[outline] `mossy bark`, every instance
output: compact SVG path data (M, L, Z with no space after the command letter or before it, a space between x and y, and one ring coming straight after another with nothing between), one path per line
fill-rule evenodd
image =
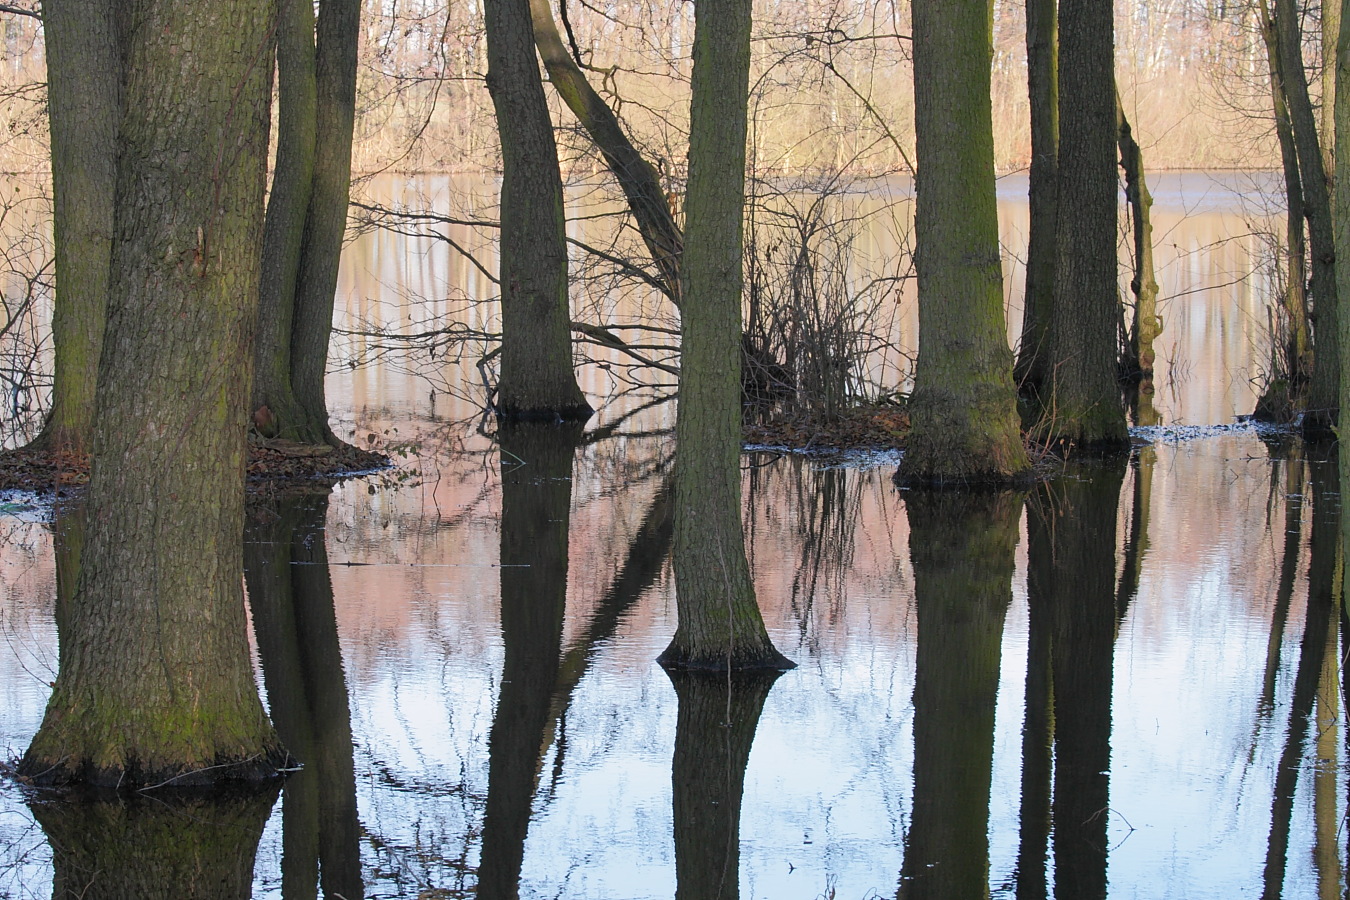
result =
M998 230L990 85L990 0L914 0L913 9L917 170L916 230L920 340L914 390L908 407L912 424L897 477L902 482L932 484L1007 482L1026 472L1029 462L1021 439L1012 374L1013 357L1007 343Z
M245 578L269 707L279 736L304 769L287 777L284 788L282 891L285 896L331 897L365 897L361 869L361 828L357 807L350 713L325 542L329 495L326 491L261 502L249 508L244 541Z
M83 453L89 449L94 413L96 380L105 321L111 264L116 176L115 150L121 98L121 79L118 55L118 24L113 0L47 0L41 5L48 73L48 109L51 146L56 293L52 324L54 379L51 410L34 447Z
M731 674L688 671L668 671L679 701L672 764L673 820L676 872L675 900L736 900L739 896L739 829L745 773L755 733L767 696L780 673L771 669Z
M558 425L503 422L498 437L502 452L502 508L500 553L501 621L505 655L497 705L489 738L489 777L476 896L489 900L510 900L519 896L519 882L538 774L550 734L552 700L559 673L562 633L567 595L569 534L573 463L581 432L581 423Z
M53 900L168 900L173 897L200 900L247 900L252 894L256 850L276 798L276 789L247 794L199 798L73 802L31 801L30 807L53 849Z
M1123 400L1117 380L1117 340L1120 308L1117 279L1117 193L1113 13L1110 5L1092 0L1061 0L1059 11L1060 54L1059 103L1060 133L1057 185L1058 206L1053 311L1050 324L1048 370L1050 389L1040 393L1036 433L1044 440L1071 444L1090 451L1121 449L1129 445Z
M750 0L699 0L696 6L686 243L683 265L682 366L677 427L674 566L679 623L672 642L659 659L666 666L718 669L783 668L792 666L772 645L757 604L744 547L740 481L740 357L743 218L751 8Z
M1023 497L1015 492L912 493L907 499L918 628L914 717L915 748L913 813L907 835L899 898L989 897L988 821L1003 624L1011 600L1016 548Z
M1336 80L1338 95L1343 98L1350 97L1350 0L1340 0L1342 6L1339 21L1339 35L1335 60ZM1350 189L1335 192L1334 238L1336 255L1341 259L1350 261ZM1341 102L1337 107L1335 119L1335 141L1337 146L1350 148L1350 102ZM1337 359L1341 369L1339 385L1338 404L1342 412L1350 407L1350 374L1343 370L1350 368L1350 352ZM1350 297L1350 263L1336 267L1338 295ZM1340 316L1337 321L1340 332L1340 346L1350 347L1350 316ZM1343 459L1350 454L1342 454Z
M489 69L486 81L494 104L502 151L500 279L503 337L496 410L501 417L541 420L589 418L592 410L576 382L572 357L563 194L555 141L534 49L528 0L486 0L484 8Z
M270 777L285 756L257 697L245 631L241 551L249 348L256 307L268 117L269 4L258 0L190 6L154 0L123 3L121 21L136 24L122 35L126 103L118 140L117 224L107 329L99 373L87 534L78 586L60 625L59 671L43 722L20 766L21 773L45 784L76 781L128 787Z
M632 143L610 107L591 86L581 69L568 53L557 30L549 0L529 0L535 44L555 89L590 137L623 191L639 231L657 269L665 292L676 306L680 306L680 269L684 240L657 172Z
M1058 38L1056 0L1026 0L1026 42L1030 115L1031 160L1029 170L1029 220L1023 322L1015 371L1015 377L1021 393L1034 397L1047 382L1048 330L1053 308L1054 263L1057 208L1057 164L1059 133L1058 88Z

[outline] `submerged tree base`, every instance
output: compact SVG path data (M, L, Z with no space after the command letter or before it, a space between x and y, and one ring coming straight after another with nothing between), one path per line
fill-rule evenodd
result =
M174 766L154 765L148 768L133 758L122 766L103 766L89 759L72 759L66 756L52 760L42 753L26 755L11 773L15 781L28 786L58 790L87 791L95 796L111 792L162 790L200 792L243 789L276 783L286 772L296 769L299 763L278 743L263 751L245 758L216 760L206 765Z
M752 645L730 647L719 652L708 648L693 648L686 645L677 633L676 638L657 659L657 663L668 672L712 673L717 672L783 672L795 668L796 664L783 655L766 640Z

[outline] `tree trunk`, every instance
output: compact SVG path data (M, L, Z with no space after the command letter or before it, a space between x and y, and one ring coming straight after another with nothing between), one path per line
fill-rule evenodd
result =
M326 372L340 257L347 221L351 176L351 151L355 117L357 50L360 33L361 0L321 0L317 22L315 61L317 110L315 164L295 295L295 310L291 344L291 381L311 436L335 446L340 443L329 427L324 381Z
M1350 97L1350 0L1341 0L1342 6L1339 21L1339 37L1335 63L1338 92L1341 97ZM1350 190L1340 190L1335 193L1335 247L1337 255L1343 259L1350 259ZM1338 107L1335 119L1335 141L1337 146L1350 148L1350 103L1343 102ZM1350 373L1341 371L1338 400L1341 411L1350 408ZM1350 296L1350 264L1337 267L1338 295ZM1337 319L1340 333L1340 346L1350 347L1350 315ZM1350 367L1350 352L1339 359L1340 368ZM1350 465L1350 454L1342 454L1343 466Z
M489 67L487 82L494 104L502 150L500 278L503 331L497 410L501 417L542 420L589 418L592 411L576 382L572 361L563 193L553 132L533 46L528 0L487 0L484 7Z
M1153 201L1147 186L1142 149L1134 138L1117 89L1116 94L1116 113L1121 166L1125 175L1126 199L1131 211L1132 233L1135 267L1130 288L1135 297L1134 311L1122 367L1130 381L1140 382L1140 391L1151 392L1155 358L1154 342L1162 330L1162 321L1157 312L1158 286L1155 275L1152 244L1151 207Z
M759 718L768 695L780 673L772 670L737 673L730 676L706 672L667 670L679 700L672 762L673 817L676 875L675 900L736 900L739 896L739 830L745 772Z
M673 641L658 660L665 666L718 669L786 668L792 665L772 646L757 605L742 536L740 473L740 353L744 184L751 12L751 0L697 0L695 30L687 204L687 243L683 265L682 366L677 427L674 567L679 625Z
M909 406L912 423L897 478L905 482L941 485L975 482L1006 482L1021 475L1030 467L1020 434L1003 302L996 199L990 86L991 0L913 0L917 196L916 227L920 339L914 390Z
M305 226L312 192L316 153L317 97L315 58L315 24L313 0L279 0L277 18L277 75L278 115L277 152L265 223L258 321L254 347L255 372L250 409L267 411L257 414L257 428L266 437L281 437L302 442L318 442L324 434L307 422L291 383L291 341L295 323L297 283L304 246Z
M918 627L917 673L914 695L914 809L905 844L904 867L898 896L907 900L989 897L989 850L988 825L995 724L1004 619L1012 598L1012 583L1022 502L1020 493L1004 492L913 493L907 498Z
M489 739L489 777L476 896L488 900L513 900L519 896L519 882L538 774L550 731L550 713L559 670L563 624L567 597L569 532L574 454L581 435L581 423L554 425L504 422L499 433L502 475L502 504L500 553L501 619L505 656L500 691Z
M1311 283L1315 363L1302 428L1304 436L1311 440L1333 440L1339 396L1340 367L1334 237L1329 192L1301 50L1302 36L1294 0L1276 0L1274 17L1280 64L1299 164L1312 258Z
M1053 307L1057 205L1057 161L1059 136L1058 85L1058 40L1056 0L1026 0L1027 34L1026 38L1030 111L1031 158L1029 176L1029 228L1023 322L1015 375L1021 393L1033 397L1047 384L1048 330Z
M328 489L250 507L244 541L245 578L269 707L279 736L304 767L288 777L284 786L282 836L282 891L285 896L317 896L344 897L364 897L360 853L361 829L357 807L349 703L341 654L324 533L329 503Z
M633 145L610 107L594 90L577 64L568 53L557 30L549 0L529 0L535 43L554 87L600 151L623 191L640 233L658 271L666 294L676 306L680 305L680 264L684 244L683 237L672 213L669 200L656 171Z
M55 364L51 411L34 447L85 453L89 448L94 412L96 380L104 328L111 263L116 172L115 147L122 99L117 27L113 0L45 0L42 9L48 72L48 106L52 160L53 224L55 242L56 298L52 324Z
M1116 377L1119 312L1116 241L1117 199L1113 15L1111 5L1097 0L1061 0L1059 16L1060 41L1058 207L1053 314L1050 329L1050 395L1041 394L1038 433L1045 440L1066 442L1090 451L1120 449L1129 445L1123 401Z
M126 105L118 140L117 224L107 329L99 373L87 536L79 585L60 627L59 671L43 722L20 766L23 773L43 783L85 782L125 787L196 784L271 777L286 758L259 701L247 645L242 590L243 473L250 341L256 307L269 106L270 4L257 0L187 6L162 0L131 0L120 7L121 22L136 24L121 36Z

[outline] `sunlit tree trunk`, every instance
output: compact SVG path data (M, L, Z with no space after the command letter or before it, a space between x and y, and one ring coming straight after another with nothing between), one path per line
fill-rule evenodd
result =
M549 0L529 0L535 43L554 87L595 144L624 193L640 234L659 272L665 293L678 307L680 284L680 262L683 250L683 237L672 213L670 203L656 170L633 145L611 108L590 85L581 69L569 54L558 32Z
M99 370L87 533L78 589L60 626L59 671L43 722L20 766L23 773L45 783L77 781L129 787L271 777L286 758L259 701L247 643L242 590L243 473L250 342L256 308L269 106L270 5L262 0L186 5L159 0L132 0L119 6L122 35L125 107L118 138L117 224L105 345Z
M1058 206L1053 313L1050 324L1049 391L1041 393L1038 432L1046 440L1064 441L1092 451L1122 448L1129 444L1124 408L1117 378L1117 340L1119 317L1116 240L1117 198L1113 15L1111 5L1097 0L1061 0L1059 11L1060 52L1059 83L1060 138L1058 164Z
M1047 383L1048 331L1053 299L1055 238L1057 211L1057 163L1059 132L1058 89L1058 37L1056 0L1026 0L1026 38L1030 118L1031 158L1029 176L1029 220L1023 324L1015 375L1021 392L1034 396Z
M750 0L697 0L691 111L686 247L683 264L682 367L677 425L676 494L674 561L678 617L677 633L659 660L666 666L722 669L791 667L772 645L756 602L742 535L740 473L740 359L743 213L751 10Z
M1006 492L912 493L907 500L918 625L917 673L914 695L914 808L906 839L904 867L898 896L907 900L989 897L989 850L988 825L995 724L1004 619L1010 603L1023 495Z
M503 331L497 410L501 417L549 420L589 417L592 411L578 386L572 364L563 194L555 141L534 50L528 0L487 0L485 7L489 67L487 82L495 107L502 152L500 278Z
M1340 365L1334 235L1331 213L1329 186L1325 170L1301 52L1302 34L1294 0L1276 0L1274 18L1282 78L1297 152L1312 261L1311 288L1313 307L1313 336L1315 361L1303 423L1304 436L1314 440L1330 439L1334 436L1339 400Z
M917 167L916 249L920 337L914 389L909 406L912 425L897 478L907 482L940 484L1009 481L1030 467L1021 438L1012 375L1013 358L1006 337L998 231L990 86L991 0L916 0L912 3Z
M55 370L51 410L34 446L83 453L89 449L111 264L116 173L115 147L120 111L121 79L113 0L47 0L41 5L48 74L48 109L52 160L53 224L55 242L56 296L52 325Z

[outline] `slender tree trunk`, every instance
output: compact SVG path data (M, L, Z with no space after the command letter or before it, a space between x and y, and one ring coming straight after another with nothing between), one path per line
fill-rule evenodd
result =
M665 666L723 669L791 667L772 645L757 605L742 536L740 475L740 352L744 184L751 12L751 0L697 0L696 14L687 203L687 244L683 266L682 369L677 426L676 493L674 564L679 624L673 640L659 660Z
M920 339L914 391L909 406L912 424L897 478L910 483L941 484L1008 481L1023 474L1030 465L1021 439L1004 312L998 230L990 88L991 0L916 0L912 3L917 164L916 227Z
M1335 58L1336 81L1340 97L1350 97L1350 0L1340 0L1342 5L1339 20L1339 37ZM1335 251L1341 259L1350 260L1350 189L1337 191L1335 195ZM1338 105L1335 121L1335 141L1337 146L1350 148L1350 101ZM1350 374L1342 371L1339 384L1338 402L1341 410L1350 409ZM1350 296L1350 264L1337 267L1338 295ZM1339 317L1340 346L1350 347L1350 316ZM1346 353L1338 361L1342 370L1350 366L1350 353ZM1350 454L1341 454L1343 468L1350 464Z
M1274 17L1282 78L1288 104L1299 165L1312 259L1311 282L1315 363L1303 423L1303 434L1311 440L1333 439L1339 398L1340 367L1334 237L1328 181L1323 164L1314 111L1311 104L1301 49L1302 36L1294 0L1276 0Z
M1116 112L1121 166L1125 173L1126 199L1131 211L1133 245L1135 266L1130 286L1136 300L1122 367L1129 380L1139 382L1141 391L1151 392L1155 358L1154 342L1162 330L1162 321L1157 312L1158 286L1155 275L1152 238L1151 208L1153 201L1147 186L1142 149L1134 138L1117 89L1116 94Z
M316 84L316 149L313 178L295 292L295 309L291 338L291 380L295 396L305 414L307 439L339 445L329 426L324 383L342 243L347 221L351 175L351 151L355 117L357 50L360 33L361 0L322 0L317 20L315 62Z
M89 449L111 264L116 176L115 148L120 114L121 82L116 19L112 0L46 0L42 7L48 75L48 108L51 139L56 279L56 300L52 324L55 365L51 411L35 446L84 454Z
M59 670L45 718L20 766L23 773L46 784L76 781L129 787L271 777L286 758L259 702L247 643L242 591L243 478L251 332L256 311L269 107L270 4L259 0L186 5L160 0L128 0L119 6L126 94L118 145L117 224L107 329L99 373L87 536L77 593L60 628Z
M1053 315L1050 330L1050 396L1042 392L1038 433L1047 440L1067 442L1089 450L1119 449L1129 445L1124 406L1116 376L1119 309L1116 242L1117 198L1113 14L1111 5L1097 0L1061 0L1059 14L1060 48L1059 108L1061 131L1058 162L1058 207Z
M666 294L676 306L680 305L680 265L684 242L656 170L633 145L609 106L592 87L563 44L553 17L550 0L529 0L534 40L553 86L589 135L624 192L639 231L658 271Z
M904 866L899 896L909 900L989 897L989 852L988 825L995 724L1004 618L1012 599L1012 582L1023 497L1016 492L913 493L907 500L918 625L917 671L914 698L915 761L913 814L906 840Z
M485 7L489 69L487 81L496 112L502 150L500 277L503 331L497 410L501 417L544 420L588 418L592 411L576 382L572 362L563 194L553 130L534 52L528 0L487 0Z
M291 383L291 342L295 321L297 284L304 245L305 227L313 185L316 154L317 105L314 8L312 0L279 0L277 7L277 70L278 118L277 153L265 224L257 333L254 348L255 370L251 404L259 431L267 437L282 436L292 440L318 442L324 433L308 424Z
M1048 381L1048 332L1053 300L1057 206L1057 162L1059 135L1058 86L1058 40L1056 0L1026 0L1028 84L1031 117L1030 130L1032 152L1029 176L1029 227L1023 324L1015 374L1021 393L1034 397Z

